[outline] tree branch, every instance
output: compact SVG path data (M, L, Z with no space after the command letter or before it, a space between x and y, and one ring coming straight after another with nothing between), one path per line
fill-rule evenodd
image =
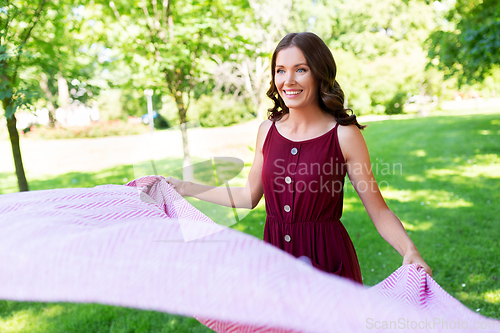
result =
M109 1L109 5L113 12L118 22L122 27L124 31L128 31L127 30L123 23L121 19L121 16L114 2L115 1Z
M163 13L162 17L163 21L163 25L167 30L168 28L168 21L169 11L170 1L168 0L163 0L162 4L163 8Z
M11 20L10 19L11 10L9 9L7 9L7 16L5 22L5 26L4 24L3 30L5 30L4 37L5 40L7 40L7 37L9 28L9 24ZM10 6L11 5L9 1L8 1L5 7L9 8ZM0 46L1 44L1 38L0 40Z
M155 27L159 30L159 21L160 19L157 6L157 0L151 0L151 4L153 9L153 15L154 19ZM157 24L158 26L157 28L156 26Z
M22 50L27 42L34 28L39 21L40 15L44 8L48 0L40 0L38 7L33 16L33 19L30 25L22 32L26 34L25 35L20 44L18 48L18 52L16 58L14 69L11 79L12 86L14 86L17 78L18 71L20 60L22 54Z
M33 19L31 23L31 26L28 26L24 31L25 34L24 38L20 38L22 39L21 46L24 46L29 38L33 29L39 21L39 18L41 13L44 8L44 7L48 0L40 0L39 6L38 7L33 16Z
M155 35L153 34L155 30L154 25L154 21L150 15L146 4L144 4L144 5L139 8L142 8L144 13L146 17L147 24L148 24L151 35Z

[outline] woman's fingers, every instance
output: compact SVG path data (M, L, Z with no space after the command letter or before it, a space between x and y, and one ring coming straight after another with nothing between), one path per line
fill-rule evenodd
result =
M183 181L179 179L174 178L170 176L169 176L165 178L166 182L180 194L183 195L180 190L182 186L181 186Z
M403 265L407 264L411 264L415 263L424 269L426 273L430 275L432 278L432 270L425 262L418 253L419 252L411 252L406 255L405 256L403 260Z

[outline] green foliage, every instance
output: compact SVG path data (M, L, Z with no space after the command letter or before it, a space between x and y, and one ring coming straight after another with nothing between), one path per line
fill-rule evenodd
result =
M99 109L100 119L106 121L118 119L126 119L128 115L126 114L122 104L122 89L110 89L104 91L98 96L97 101L97 105Z
M358 115L372 113L399 113L402 109L394 108L394 104L404 105L407 94L419 94L421 89L425 90L427 94L437 94L438 90L433 86L428 85L424 86L429 80L424 71L426 61L425 52L418 46L410 53L388 54L378 57L373 60L356 58L351 52L340 49L332 51L338 67L337 78L348 100L348 105Z
M216 1L202 2L187 0L178 0L166 2L144 1L133 4L127 1L117 1L108 6L108 2L104 6L97 5L96 9L106 13L106 18L101 18L100 21L107 20L117 33L108 37L108 44L120 53L120 60L133 68L135 73L142 73L139 78L134 80L134 84L160 89L162 93L171 95L175 101L181 118L185 117L191 98L196 98L201 94L207 92L207 77L205 65L212 55L216 54L223 58L228 58L231 53L241 48L243 39L236 33L235 24L243 19L245 12L249 7L247 1Z
M26 96L25 91L19 87L19 69L30 55L26 45L30 40L31 33L38 22L42 13L47 9L43 1L38 4L32 4L26 1L11 3L5 4L0 11L0 75L1 79L0 90L0 96L6 117L11 118L18 108L28 103L30 95Z
M157 115L154 119L154 127L157 129L166 129L171 127L171 126L166 118L164 117L159 113L157 113Z
M406 100L407 100L408 95L406 92L398 91L393 97L385 106L385 113L388 114L398 114L403 113L403 106Z
M458 0L455 5L448 13L441 27L429 36L429 55L441 70L446 71L448 75L457 75L462 83L472 83L483 80L491 74L492 69L500 64L498 53L500 48L500 4L497 0Z
M0 92L0 98L3 100L9 100L4 105L6 104L5 113L4 114L6 118L11 118L18 109L24 107L31 105L35 97L37 97L38 93L26 89L18 88L12 88L10 87Z
M302 1L294 2L290 21L287 27L289 31L298 30L312 30L320 36L331 49L337 64L337 78L347 98L349 106L356 114L401 112L400 108L394 108L395 104L404 104L403 95L409 94L420 94L422 88L424 94L431 95L441 92L436 90L431 91L427 82L429 78L425 76L425 67L428 61L423 45L428 35L434 28L436 15L433 6L421 1L386 0L375 2L368 0L353 1L335 0L325 0L323 1Z
M312 30L322 37L333 50L343 49L354 54L357 58L373 60L377 57L389 54L405 53L413 49L427 38L428 32L435 27L434 12L431 6L422 1L382 0L375 2L368 0L349 1L345 0L325 0L321 1L301 1L294 4L293 20L289 23L289 30Z
M45 95L40 88L40 74L45 73L48 77L48 89L50 96L44 96L57 106L57 80L56 75L61 74L75 82L70 88L75 88L75 92L71 97L85 103L92 96L98 94L99 88L89 83L90 79L95 76L96 63L92 63L94 53L86 46L92 43L91 34L85 34L82 30L82 18L78 11L77 2L70 0L63 0L51 1L44 0L36 2L22 1L12 1L7 3L0 13L0 35L1 39L0 52L0 74L5 84L0 87L1 98L6 104L4 97L9 93L15 103L7 103L12 105L14 112L19 107L32 103L35 96Z
M252 119L254 117L251 112L244 103L236 101L227 95L221 96L221 94L214 94L216 95L209 96L205 95L200 98L193 107L194 112L196 109L197 117L202 127L210 127L227 126L231 125Z

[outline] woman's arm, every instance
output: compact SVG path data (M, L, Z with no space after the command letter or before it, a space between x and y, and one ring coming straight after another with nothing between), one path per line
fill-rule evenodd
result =
M419 263L428 274L432 276L432 271L422 258L397 216L387 207L386 203L381 194L371 169L371 165L368 150L363 137L359 129L353 125L339 127L339 141L344 158L346 162L347 172L351 182L356 190L368 213L380 235L400 253L404 257L403 264Z
M257 206L263 194L263 189L261 176L263 163L262 147L266 136L272 122L267 120L260 125L258 132L254 158L245 187L219 187L209 186L181 180L171 177L166 178L167 182L174 186L177 191L183 196L190 196L202 200L225 206L239 208L246 208L251 209Z

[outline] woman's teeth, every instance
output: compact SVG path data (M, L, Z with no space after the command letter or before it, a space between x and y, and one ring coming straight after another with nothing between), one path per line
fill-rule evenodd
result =
M302 92L300 91L285 91L284 90L285 94L290 95L296 95Z

